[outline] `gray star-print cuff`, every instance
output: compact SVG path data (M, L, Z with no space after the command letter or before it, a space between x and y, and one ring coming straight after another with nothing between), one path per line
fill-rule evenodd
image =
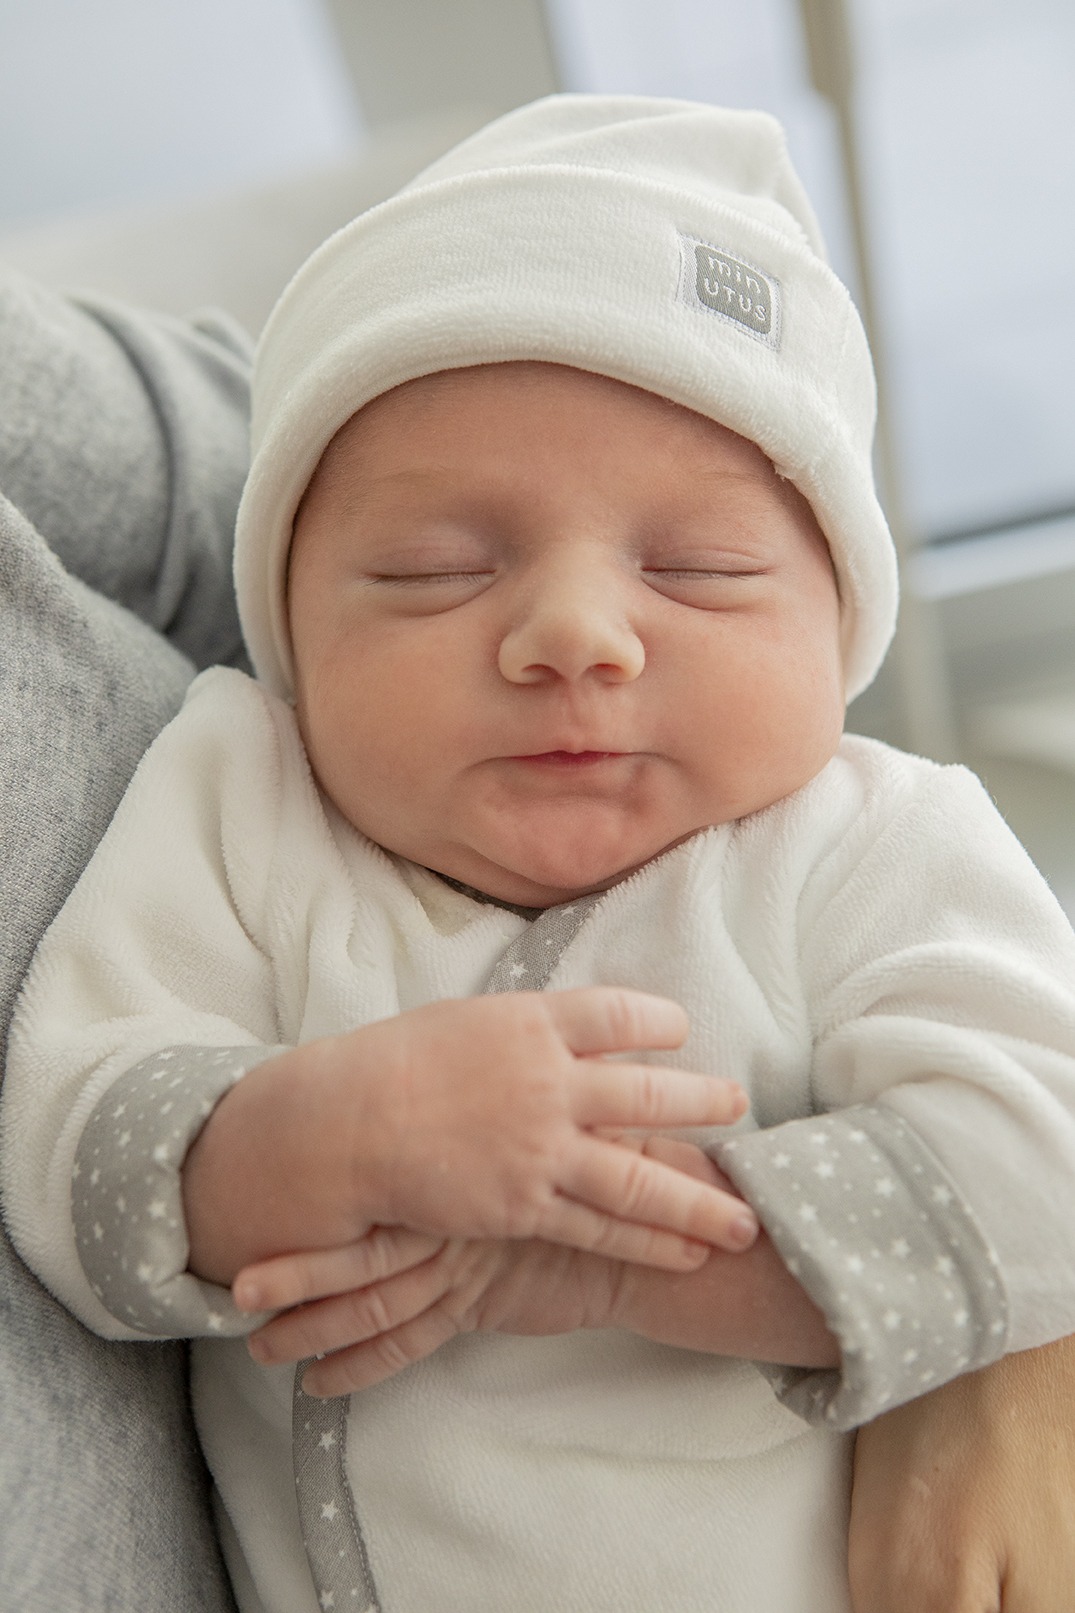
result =
M148 1056L116 1080L91 1114L80 1140L72 1177L72 1209L78 1255L95 1295L112 1315L128 1326L151 1335L168 1337L237 1336L250 1331L260 1319L238 1312L227 1289L201 1280L186 1271L189 1247L182 1205L180 1172L186 1154L218 1100L241 1076L282 1049L260 1047L220 1048L181 1045Z
M994 1361L1005 1352L1009 1332L1007 1299L997 1262L970 1209L936 1157L902 1118L880 1105L865 1105L804 1119L717 1143L711 1153L754 1207L787 1266L823 1312L843 1351L841 1372L787 1371L774 1380L783 1401L806 1420L848 1430L965 1372Z

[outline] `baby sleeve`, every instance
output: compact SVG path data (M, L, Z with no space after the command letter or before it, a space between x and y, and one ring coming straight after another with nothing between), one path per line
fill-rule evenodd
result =
M218 669L197 680L181 713L149 749L97 853L38 950L16 1009L3 1095L2 1150L5 1208L14 1241L28 1264L84 1323L109 1337L244 1332L255 1323L233 1310L228 1292L189 1275L179 1173L187 1150L216 1102L234 1081L281 1049L265 911L288 761L280 745L290 717L241 674Z
M786 1373L783 1398L802 1416L846 1429L995 1358L1075 1331L1075 937L1054 899L976 781L962 769L934 769L919 790L865 845L853 835L819 867L801 899L800 951L813 1022L812 1115L731 1139L712 1150L749 1200L787 1264L825 1314L843 1352L840 1373Z
M713 1152L753 1206L789 1269L822 1310L841 1347L841 1371L777 1373L784 1402L806 1419L850 1429L963 1373L987 1364L1010 1349L1009 1304L998 1256L951 1178L910 1127L880 1105L860 1105L838 1113L797 1121L729 1141Z
M227 1336L246 1333L255 1324L250 1315L238 1312L227 1290L197 1278L187 1270L189 1247L183 1211L180 1174L186 1154L216 1104L233 1083L266 1059L266 1049L241 1047L215 1048L187 1045L155 1052L118 1077L97 1104L79 1138L72 1173L71 1210L77 1255L94 1294L111 1316L142 1333L158 1336Z

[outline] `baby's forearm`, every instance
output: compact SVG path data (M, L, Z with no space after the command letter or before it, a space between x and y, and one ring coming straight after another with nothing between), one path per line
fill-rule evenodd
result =
M348 1108L334 1105L331 1124L325 1124L317 1078L323 1043L275 1056L250 1072L220 1101L188 1153L182 1172L184 1208L190 1248L189 1268L196 1276L227 1286L244 1266L286 1251L345 1243L362 1236L370 1223L362 1217L362 1197L353 1182L355 1150L351 1145Z
M840 1361L839 1345L827 1326L823 1315L785 1265L764 1232L750 1250L738 1255L714 1249L701 1269L687 1273L664 1272L626 1265L617 1286L610 1325L625 1327L653 1341L718 1354L803 1367L836 1367Z

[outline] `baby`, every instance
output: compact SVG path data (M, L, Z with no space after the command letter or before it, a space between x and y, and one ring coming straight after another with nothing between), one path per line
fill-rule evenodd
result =
M37 955L14 1027L4 1109L6 1206L22 1254L86 1324L114 1337L194 1335L194 1401L242 1613L673 1608L679 1613L838 1613L847 1608L848 1429L1000 1355L1075 1331L1075 936L974 778L841 733L845 702L874 676L895 621L895 560L870 477L873 382L865 342L771 119L681 103L565 96L502 118L324 245L287 289L262 339L255 382L254 459L236 537L239 602L258 681L213 670L148 754L98 854Z

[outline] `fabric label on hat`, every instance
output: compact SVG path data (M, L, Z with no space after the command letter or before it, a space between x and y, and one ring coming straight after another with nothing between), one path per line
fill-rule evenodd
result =
M757 267L716 246L681 233L682 265L680 296L691 306L727 319L774 349L780 346L780 288L777 280Z

